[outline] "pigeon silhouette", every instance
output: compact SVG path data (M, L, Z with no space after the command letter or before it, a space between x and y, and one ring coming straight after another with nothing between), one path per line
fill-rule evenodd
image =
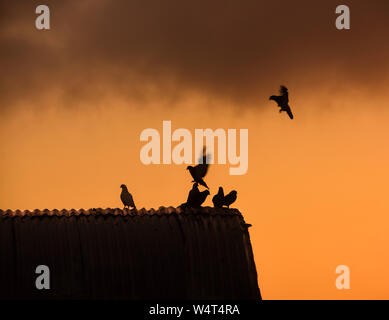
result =
M193 207L195 208L199 208L205 201L208 195L210 195L209 189L204 191L200 192L196 195L195 202Z
M180 206L189 207L195 207L197 202L198 197L200 192L198 188L198 183L194 183L191 190L190 190L188 195L187 202Z
M209 164L207 163L209 158L206 153L206 149L204 146L203 151L203 153L202 158L199 164L193 167L194 166L188 166L187 169L190 173L193 179L192 183L193 182L196 182L201 185L209 189L209 188L203 179L205 176L208 170Z
M224 192L222 187L219 187L218 193L217 194L213 196L212 201L214 205L215 208L221 208L223 206L224 200Z
M230 205L236 201L237 197L237 191L234 190L232 191L224 197L223 201L223 205L227 206L229 208Z
M290 107L288 103L289 102L288 95L288 89L284 86L281 85L280 88L280 96L276 96L274 95L270 96L269 100L274 100L280 108L279 112L285 111L289 115L290 119L293 119L293 115Z
M129 192L126 185L122 184L120 187L122 188L122 191L120 196L122 203L123 201L124 207L124 208L129 207L127 208L131 207L135 209L136 209L136 207L134 203L132 195Z
M210 194L208 189L202 192L199 191L198 187L198 183L194 183L193 186L188 195L187 202L180 205L181 208L184 209L189 207L194 208L199 208L204 203L206 199L209 194Z

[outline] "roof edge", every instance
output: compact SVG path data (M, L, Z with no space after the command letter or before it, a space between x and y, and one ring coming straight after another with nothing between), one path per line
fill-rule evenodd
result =
M195 215L201 214L210 215L241 215L240 210L233 208L215 208L211 207L189 208L183 209L178 207L176 208L171 206L167 207L162 206L157 209L152 208L148 210L144 208L140 209L134 209L106 208L74 209L64 209L60 210L56 209L51 210L47 209L40 210L36 209L32 211L28 210L0 210L0 216L13 217L26 216L30 217L39 216L66 216L68 217L73 216L104 215L138 216L151 215L168 215L172 214Z

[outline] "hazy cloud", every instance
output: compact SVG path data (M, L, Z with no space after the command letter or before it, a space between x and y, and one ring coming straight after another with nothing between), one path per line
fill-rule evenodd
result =
M389 43L386 39L389 31L389 1L345 1L351 10L351 31L338 31L335 27L335 11L338 1L257 1L200 0L192 1L108 0L48 1L44 2L51 10L51 31L39 31L35 29L35 7L41 3L37 1L1 1L0 37L1 45L0 58L3 75L0 80L0 103L2 109L20 103L38 105L55 97L62 104L72 106L86 101L91 103L113 95L136 101L162 96L177 97L190 91L243 104L266 98L281 82L294 87L319 90L321 86L337 88L352 87L381 88L387 81Z

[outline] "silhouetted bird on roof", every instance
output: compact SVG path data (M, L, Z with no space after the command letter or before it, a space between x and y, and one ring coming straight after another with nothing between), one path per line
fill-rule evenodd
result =
M199 192L195 200L196 200L193 207L197 208L201 206L205 201L208 195L210 195L210 194L209 190L204 190L206 191Z
M291 119L293 119L293 115L290 107L288 104L289 100L288 99L288 89L284 86L280 86L280 96L273 96L275 95L270 96L269 100L273 100L277 102L277 103L280 108L279 112L286 111L290 118Z
M236 201L237 197L237 191L234 190L232 191L224 197L223 205L227 206L229 208L230 205Z
M193 207L196 206L198 196L200 192L198 188L198 183L194 183L191 190L189 191L186 203L181 204L181 208L189 207Z
M205 201L208 195L210 194L208 190L206 190L202 192L200 192L198 188L198 184L197 182L193 184L193 186L188 195L187 202L180 205L181 208L184 209L188 207L196 208L201 207L201 206Z
M132 195L129 193L127 188L126 185L122 184L120 187L122 188L122 191L120 196L122 203L123 201L124 207L124 208L129 207L134 207L132 208L136 209L136 207L134 203Z
M224 192L222 187L219 187L218 193L212 198L212 202L213 202L215 208L221 208L223 206L224 200Z
M206 148L204 147L203 152L202 159L199 164L193 167L194 166L188 166L187 169L190 173L193 178L192 182L196 182L201 185L209 189L209 188L203 179L205 176L208 170L209 164L207 163L208 161L208 157L206 154Z

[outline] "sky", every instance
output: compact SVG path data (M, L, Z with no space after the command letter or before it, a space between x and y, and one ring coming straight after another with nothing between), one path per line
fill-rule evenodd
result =
M387 190L389 171L387 88L389 80L388 1L343 1L350 9L351 29L339 31L335 26L337 1L144 1L44 1L51 11L51 30L37 30L35 9L42 1L0 1L0 65L4 75L0 80L0 209L19 209L120 207L120 184L125 183L134 197L137 207L176 206L185 201L191 185L185 165L144 165L138 156L144 143L139 138L142 130L153 127L162 133L162 120L171 120L173 128L249 129L249 158L247 175L229 176L229 165L211 165L206 180L213 195L221 184L226 191L238 190L236 206L253 226L249 229L263 299L389 299L388 211ZM286 85L295 119L289 120L268 97L277 93L280 84ZM335 285L337 265L347 265L350 269L350 290L338 290ZM210 196L205 205L213 205Z

